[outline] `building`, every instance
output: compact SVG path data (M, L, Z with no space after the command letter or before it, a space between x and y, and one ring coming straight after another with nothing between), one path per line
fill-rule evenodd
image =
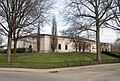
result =
M56 47L57 46L55 50L55 52L75 52L76 50L80 52L89 52L96 53L96 42L93 40L91 40L80 38L80 42L79 40L80 44L78 48L77 46L77 50L74 43L75 42L70 40L72 39L68 37L58 36L57 37L57 43ZM37 51L37 39L35 33L34 35L30 35L21 37L18 41L17 46L17 48L24 48L28 49L31 44L33 51ZM51 45L51 39L52 35L46 34L41 34L40 43L40 52L52 52ZM100 47L101 45L100 49L101 47L101 51L111 51L111 44L107 43L102 43L101 41Z
M110 51L111 53L112 48L112 44L108 43L102 43L100 44L101 48L101 51Z
M30 49L28 48L32 46L33 51L37 51L40 50L40 52L73 52L77 51L82 52L89 52L96 53L96 42L93 40L85 39L80 37L78 38L74 38L61 36L57 36L57 24L55 16L53 16L52 27L51 35L47 34L42 34L40 35L40 41L38 43L40 42L40 48L41 49L37 48L39 44L37 46L37 36L38 38L37 34L30 35L24 36L20 38L19 39L17 44L17 48L23 48ZM101 50L104 51L111 51L111 45L108 43L101 43Z

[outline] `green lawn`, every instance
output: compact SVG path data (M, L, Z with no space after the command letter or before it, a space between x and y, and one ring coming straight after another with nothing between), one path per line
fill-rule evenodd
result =
M0 54L0 62L2 62L6 60L6 55L4 54Z
M44 53L38 54L34 53L30 54L29 53L27 54L23 53L21 54L13 54L11 60L14 61L30 62L58 62L73 61L83 61L90 60L94 60L96 56L95 54L85 53ZM109 56L102 54L102 59L114 59L114 57ZM0 54L0 61L5 61L6 57L5 59L6 55L5 54L3 55Z
M21 54L12 54L11 59L12 63L11 61L11 67L15 67L30 68L51 68L66 67L77 66L84 65L99 64L99 62L95 61L96 55L97 54L85 53L40 53L42 54L33 53L29 54L31 53L23 53ZM0 54L0 67L6 67L3 65L7 64L3 62L7 61L5 60L7 55L5 54ZM106 64L106 60L111 59L116 59L113 57L102 54L101 56L102 56L103 63L105 62Z

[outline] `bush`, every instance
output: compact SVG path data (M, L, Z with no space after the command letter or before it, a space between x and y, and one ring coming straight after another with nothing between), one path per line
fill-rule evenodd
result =
M25 53L26 51L26 49L24 48L17 48L17 53Z
M26 51L26 49L24 48L17 48L16 52L19 53L25 53ZM0 53L7 53L7 49L2 49L4 50L0 50ZM13 53L13 49L11 49L11 53Z
M32 46L33 45L29 45L28 52L31 53L32 53L32 49L33 51Z
M0 53L7 53L7 49L2 49L4 50L0 50ZM11 49L11 53L13 53L13 49Z
M0 53L7 53L7 49L2 49L4 50L0 50Z
M16 53L32 53L33 51L32 50L34 49L30 48L17 48ZM2 49L4 50L0 50L0 53L7 53L7 49ZM13 49L11 49L11 53L13 53Z
M120 58L120 56L116 54L110 53L112 52L105 51L101 51L102 54L105 54L113 57Z

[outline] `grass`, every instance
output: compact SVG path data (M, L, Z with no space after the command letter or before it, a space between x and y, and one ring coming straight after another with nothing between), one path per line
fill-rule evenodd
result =
M30 53L24 53L20 54L18 53L16 54L12 54L12 56L11 60L14 61L29 62L58 62L73 61L84 61L93 60L97 57L96 56L95 54L87 53L44 53L38 54L34 53L28 54ZM106 55L102 54L102 56L101 54L102 60L107 59L114 59L116 58ZM0 54L0 61L5 61L6 57L5 53L4 55Z
M95 62L96 54L86 53L40 53L42 54L33 53L29 54L31 53L20 53L22 54L16 53L18 54L12 54L11 60L13 63L11 64L15 67L21 67L32 68L30 67L35 68L47 68L60 67L75 66L81 65L81 62L84 66L85 65L87 61L88 63L86 64L89 64L90 60L91 61ZM102 60L113 59L115 59L115 57L113 57L106 55L102 54L102 56L101 54ZM6 54L0 54L0 62L4 61L2 62L4 62L6 58Z
M13 59L11 60L16 61L33 62L57 62L72 61L80 61L89 60L93 60L91 58L84 55L82 55L75 53L71 54L73 53L50 53L48 54L33 54L21 55L17 55L13 56Z
M6 61L6 57L8 57L4 54L0 54L0 62Z

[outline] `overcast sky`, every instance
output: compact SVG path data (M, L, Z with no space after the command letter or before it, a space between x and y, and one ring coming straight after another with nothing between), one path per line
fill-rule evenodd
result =
M55 10L52 10L53 14L57 15L56 16L57 26L58 31L58 35L60 35L60 32L59 31L66 29L70 26L69 25L65 25L63 18L64 19L60 14L59 11L61 11L63 8L63 4L64 0L57 0L57 4L54 6L56 6ZM116 32L110 29L104 29L106 28L102 29L101 28L100 35L100 41L102 42L106 42L113 43L117 37ZM52 25L46 25L42 30L43 33L47 34L51 34L51 31ZM51 22L52 24L52 21Z

